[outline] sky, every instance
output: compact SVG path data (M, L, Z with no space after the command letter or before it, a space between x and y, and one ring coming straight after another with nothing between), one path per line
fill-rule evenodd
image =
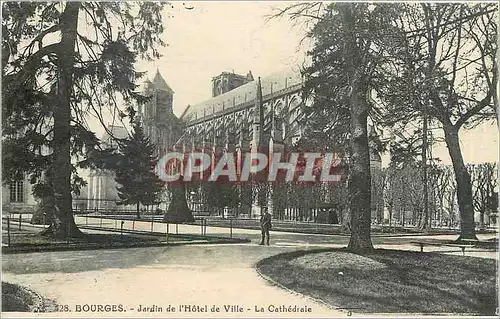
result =
M160 50L163 56L159 61L138 64L139 70L148 72L149 78L153 78L157 68L174 91L174 112L178 115L182 114L187 105L204 101L211 97L211 79L222 72L227 71L245 75L251 70L254 77L268 75L298 65L304 60L306 47L299 45L304 33L297 27L293 27L292 23L286 19L277 19L266 22L266 15L271 14L274 7L282 7L287 4L283 2L255 2L235 1L233 2L190 2L185 6L193 6L191 10L184 9L181 2L173 2L174 9L166 8L164 40L169 46Z
M174 113L180 116L188 104L194 104L211 98L211 78L226 70L245 75L250 69L255 77L267 75L300 65L304 62L307 44L299 44L304 36L305 28L293 25L288 19L274 19L270 21L265 17L273 12L273 8L283 7L292 2L257 1L253 2L242 1L224 2L190 2L185 5L193 9L185 9L182 2L173 2L174 8L166 8L164 15L165 28L164 40L169 46L161 48L162 58L153 62L139 62L137 66L138 70L147 72L148 79L152 79L158 69L174 92ZM461 131L461 146L465 161L469 163L496 162L499 154L498 140L499 136L496 123L482 125L473 131ZM433 148L433 157L439 157L444 164L451 164L446 147L443 142Z

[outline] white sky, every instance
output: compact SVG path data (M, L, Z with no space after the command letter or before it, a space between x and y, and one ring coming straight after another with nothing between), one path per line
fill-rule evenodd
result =
M174 112L179 116L188 104L194 104L211 98L211 79L223 71L233 71L245 75L250 69L254 76L265 76L302 63L307 48L299 44L305 32L286 19L272 20L266 23L266 15L272 13L272 7L282 7L291 3L266 1L256 2L235 1L231 2L205 2L186 2L186 6L194 6L192 10L185 10L182 2L173 2L174 9L166 8L164 40L169 45L159 51L164 55L159 61L138 63L138 70L147 72L150 79L154 77L157 67L174 92ZM461 132L461 146L466 162L477 163L497 160L499 152L498 141L498 130L496 124L486 124L472 131ZM447 164L451 164L445 144L435 146L432 157L439 157Z
M299 52L299 43L303 36L302 32L285 19L266 22L265 15L272 13L272 7L285 6L285 2L254 2L237 1L233 2L188 2L186 6L192 5L195 9L185 10L181 2L173 2L174 9L166 8L164 40L169 46L161 50L163 57L154 63L139 63L138 68L142 71L147 71L149 78L153 78L157 67L167 82L175 92L174 99L174 112L179 116L188 104L194 104L211 98L211 79L223 71L233 71L245 75L250 69L254 76L265 76L301 63L304 59L304 48Z

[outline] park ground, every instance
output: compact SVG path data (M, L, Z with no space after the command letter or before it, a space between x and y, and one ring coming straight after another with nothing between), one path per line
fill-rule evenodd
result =
M492 259L487 260L478 258L432 253L411 252L398 250L380 250L355 254L342 249L329 249L314 252L296 251L267 258L258 263L258 270L285 287L320 299L329 304L359 313L378 314L394 313L437 314L495 315L498 300L496 282L496 261Z
M349 237L340 235L303 234L284 232L272 232L271 246L258 246L259 231L250 229L233 229L233 237L250 238L251 243L231 244L198 244L183 246L145 247L125 249L59 251L2 255L3 281L20 285L34 291L56 303L61 316L82 317L101 317L103 312L86 312L77 310L90 309L96 305L120 305L126 312L106 312L106 316L123 317L127 316L196 317L232 317L236 316L255 317L324 317L343 316L367 312L357 309L347 309L338 300L321 298L305 290L293 286L287 287L300 292L289 290L277 280L270 283L270 277L255 267L261 260L284 253L292 253L300 251L314 251L320 248L341 248L347 245ZM460 250L453 247L427 246L425 250L436 254L419 253L420 248L409 243L416 239L455 239L454 235L421 235L395 236L390 235L373 237L375 248L415 252L415 256L443 255L460 260L472 260L478 263L490 263L498 254L494 251L474 248L467 250L465 258ZM219 227L208 227L207 233L212 235L227 234L228 229ZM281 306L296 307L296 312L273 312ZM189 312L179 309L184 305L199 306L198 310ZM4 313L3 317L26 317L28 313ZM297 269L284 267L282 274L292 276ZM405 311L389 309L394 312L423 313L414 307ZM140 307L148 307L155 312L138 312ZM224 305L234 305L233 312L224 310ZM481 235L480 239L493 238L495 234ZM176 312L166 312L169 305L176 308ZM213 306L219 307L220 312L210 312ZM301 313L300 309L310 309L311 313ZM193 232L199 232L199 227L193 226ZM150 228L146 223L137 227ZM164 225L152 225L160 230ZM476 271L473 261L471 271Z

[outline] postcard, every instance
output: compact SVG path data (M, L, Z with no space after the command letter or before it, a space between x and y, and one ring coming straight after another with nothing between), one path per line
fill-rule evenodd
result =
M332 2L244 1L98 2L3 2L2 10L2 317L7 318L144 318L288 318L464 316L498 316L497 264L498 260L498 4L494 2Z

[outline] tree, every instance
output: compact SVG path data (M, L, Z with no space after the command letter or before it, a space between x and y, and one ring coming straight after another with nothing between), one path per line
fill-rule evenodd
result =
M156 166L158 161L155 155L156 147L144 134L143 130L140 124L135 121L132 134L128 139L121 141L119 159L117 167L115 171L115 180L120 186L117 187L119 199L118 205L136 205L137 212L137 217L140 218L140 204L145 205L150 205L157 204L164 188L164 184L155 173Z
M177 160L166 163L164 168L169 175L174 175L179 174L179 179L167 183L167 187L169 191L170 199L169 205L163 217L163 222L182 223L186 222L190 223L195 221L193 214L187 203L186 192L187 187L181 169L184 164Z
M340 3L330 4L325 7L323 3L306 3L299 5L293 5L278 13L279 17L288 14L292 19L309 18L314 24L307 36L314 41L313 49L309 53L313 63L304 70L306 81L306 95L310 96L314 102L305 118L325 118L322 126L316 129L326 135L330 135L337 140L334 145L339 145L343 150L349 166L349 178L348 182L351 237L348 247L353 250L373 250L370 236L371 218L371 189L370 156L367 127L369 115L373 112L372 94L373 86L378 70L385 62L385 50L392 47L385 44L385 41L390 41L394 26L390 24L393 6L372 5L367 3Z
M451 180L453 177L453 171L447 166L439 166L435 168L436 172L436 182L435 186L436 192L436 198L438 209L438 225L441 227L443 224L443 214L445 210L446 204L446 200L447 192L449 192L450 184Z
M471 181L473 189L474 209L480 213L479 227L482 229L485 225L485 215L488 210L491 209L490 204L491 199L493 196L495 188L497 184L496 171L496 163L485 163L483 164L469 165L468 169L471 175Z
M5 147L3 154L8 174L4 174L4 182L18 178L27 173L36 190L44 190L40 197L52 197L50 216L51 226L45 231L53 237L82 236L75 224L72 212L72 191L85 183L77 174L76 167L92 167L99 164L91 159L99 159L99 141L89 129L85 118L91 113L104 125L103 111L108 110L122 118L128 114L133 115L132 102L143 103L146 99L135 92L135 81L142 75L133 69L137 58L150 59L159 57L156 47L164 44L160 38L163 28L161 12L163 7L162 3L76 2L23 3L5 2L2 11L2 72L3 78L2 103ZM126 105L126 110L118 110L118 97ZM24 156L11 162L19 153ZM16 153L20 149L25 151Z
M496 57L498 8L495 4L439 4L422 3L418 4L402 4L399 16L394 20L402 31L399 48L402 48L399 60L395 59L392 67L386 76L392 83L381 95L391 106L388 110L392 123L411 120L424 115L437 122L441 126L453 165L456 182L461 224L460 239L475 239L475 229L471 180L463 158L459 140L459 131L463 128L470 128L489 119L493 119L497 110L495 103L497 75L497 64Z
M170 190L171 198L168 208L163 218L163 222L182 223L190 223L195 221L192 212L189 208L187 204L186 193L186 182L184 182L182 174L178 180L173 182L169 182L168 186Z

